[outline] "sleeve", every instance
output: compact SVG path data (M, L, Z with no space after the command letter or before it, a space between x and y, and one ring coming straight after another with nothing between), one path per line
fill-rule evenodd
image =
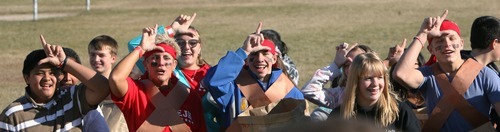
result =
M239 48L236 52L230 52L232 51L227 52L226 56L220 59L218 64L210 69L207 73L203 81L203 82L215 100L222 108L226 108L230 102L232 97L234 93L235 86L234 81L237 77L245 63L244 60L247 56L243 49Z
M482 78L485 79L485 83L482 83L486 85L485 87L484 85L485 91L484 92L487 96L491 104L496 104L494 103L500 102L500 79L498 76L493 70L486 67L483 68L484 72L484 73Z
M132 109L132 108L135 103L134 103L139 96L138 93L138 88L139 90L138 83L140 83L136 81L129 77L126 80L128 84L128 89L125 95L121 98L119 98L111 94L111 97L113 101L122 112L126 112L123 110L128 110Z
M86 97L86 87L83 83L76 85L71 87L70 90L72 90L76 91L76 92L73 98L78 100L74 101L74 103L78 103L76 105L80 107L80 111L82 115L86 115L89 111L94 109L97 108L97 105L93 106L88 105Z
M297 99L304 100L304 96L303 94L300 90L299 91L297 87L295 87L289 91L289 93L283 98L292 98Z
M397 126L395 127L401 128L401 131L408 132L420 132L421 130L420 123L415 114L409 106L405 103L399 102L398 105L400 113L399 116L399 124L394 124Z
M5 109L4 110L1 114L0 117L0 131L20 131L18 130L13 126L17 125L15 120L16 118L15 119L15 114L12 114L9 116L6 115L6 111L10 108L9 107Z
M410 92L415 93L419 92L419 91L423 93L424 93L426 89L425 88L424 84L429 82L430 81L431 81L430 77L434 75L433 74L431 70L431 66L422 66L424 67L419 67L418 70L422 73L423 77L424 77L422 82L418 87L417 89L410 89Z
M299 73L294 63L291 59L287 54L284 54L282 59L288 74L289 74L290 77L293 82L297 85L298 85L299 79Z
M329 89L324 89L324 87L328 81L332 80L337 77L341 75L341 73L339 69L335 64L335 63L330 64L330 65L323 68L317 70L309 82L308 82L303 86L301 91L304 95L305 98L311 102L318 105L331 108L334 108L339 105L335 100L339 100L337 99L340 98L340 94L342 94L337 91L339 90Z

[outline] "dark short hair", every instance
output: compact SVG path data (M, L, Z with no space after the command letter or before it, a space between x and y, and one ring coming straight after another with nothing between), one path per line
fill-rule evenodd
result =
M68 57L75 59L76 62L80 64L81 64L81 61L79 56L73 49L69 48L63 47L63 51L65 52L67 58Z
M38 64L39 61L47 57L43 49L38 49L29 53L26 57L24 61L23 67L22 71L23 75L29 75L30 71L34 69ZM75 51L70 48L63 48L63 50L65 53L67 57L69 57L74 58L77 63L81 64L81 62L79 57L76 53Z
M24 74L22 75L29 75L30 71L34 69L38 64L39 61L47 57L43 49L39 49L31 52L27 55L24 61L22 73Z
M470 38L471 46L472 49L485 49L491 44L494 39L499 39L500 41L500 21L498 18L491 16L483 16L476 18L473 23L471 29L471 34Z
M282 41L281 38L280 34L276 31L271 29L265 29L267 30L263 30L259 33L262 33L264 37L264 38L272 40L273 42L279 50L282 55L286 55L288 52L288 48L285 42Z

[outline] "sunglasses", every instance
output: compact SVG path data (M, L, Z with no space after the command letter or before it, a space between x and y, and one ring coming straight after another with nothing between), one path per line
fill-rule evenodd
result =
M179 39L175 41L177 42L177 44L181 47L185 47L187 43L188 43L190 47L196 47L199 42L199 40L195 39L191 39L187 41L185 40Z

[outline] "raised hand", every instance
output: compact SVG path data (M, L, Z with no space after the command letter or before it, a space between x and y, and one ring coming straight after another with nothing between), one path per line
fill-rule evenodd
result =
M428 35L427 37L430 38L437 37L441 36L441 34L439 30L443 21L445 20L448 14L448 10L445 10L443 14L441 16L425 18L422 24L420 29L420 33L424 33Z
M139 46L146 52L148 51L155 50L155 49L163 51L163 48L158 47L155 43L156 39L157 33L158 24L155 24L155 27L151 28L152 27L147 27L143 29L142 38L141 42Z
M173 30L177 33L189 33L188 30L189 27L192 23L196 17L196 13L195 13L191 16L190 16L182 14L175 19L172 23L171 26Z
M264 37L263 34L260 33L262 26L262 22L260 22L255 32L249 35L248 36L244 42L242 48L247 54L251 53L252 52L267 49L265 50L270 50L269 47L261 46L262 42L264 41Z
M41 43L47 57L39 61L38 65L44 64L45 63L49 63L55 66L61 66L64 60L65 58L66 60L66 56L61 46L48 44L44 38L43 35L40 35L40 37Z
M341 45L336 46L336 53L334 61L335 64L339 67L343 66L348 60L348 58L346 56L350 50L351 50L358 45L356 44L358 43L356 43L351 46L348 45L350 44L343 42L345 43L339 44Z
M397 44L393 47L390 47L388 56L386 60L390 61L389 62L390 67L391 66L397 63L401 57L404 52L404 49L406 46L407 39L405 38L401 44Z

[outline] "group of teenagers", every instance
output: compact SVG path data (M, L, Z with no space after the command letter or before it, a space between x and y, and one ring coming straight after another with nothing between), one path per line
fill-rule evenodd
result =
M297 86L299 78L298 70L287 54L288 49L277 31L269 29L264 31L260 22L255 32L248 35L241 47L234 51L228 51L226 55L220 59L217 65L210 66L202 57L201 51L203 44L199 31L191 25L197 15L180 15L168 26L157 26L144 28L141 35L129 41L128 46L130 52L118 62L118 44L112 37L105 35L98 36L91 40L88 46L89 61L91 69L81 65L81 61L76 52L69 48L47 43L42 35L40 37L42 48L31 52L25 58L22 73L26 83L25 94L6 107L0 116L0 131L193 131L197 132L212 131L247 131L249 127L241 124L244 112L269 111L274 114L280 114L283 110L273 110L286 105L285 100L308 101L319 106L304 120L288 120L297 124L278 127L272 131L303 131L316 130L321 131L340 130L334 121L364 121L373 126L373 130L388 131L493 131L498 123L498 117L496 113L500 112L500 75L494 63L500 59L500 19L490 16L478 17L472 25L470 38L472 51L464 51L464 41L457 24L447 19L448 10L440 16L424 18L420 28L407 48L406 40L390 49L388 57L384 60L367 45L344 43L336 46L335 57L332 63L316 71L311 79L300 90ZM414 109L426 108L428 119L423 123L416 117ZM426 64L420 52L424 47L432 54ZM317 124L325 124L330 129L313 129L319 127L308 123ZM304 115L309 115L308 110L304 107L298 111ZM267 116L263 115L248 114L248 117ZM272 129L259 129L254 131L269 131Z

